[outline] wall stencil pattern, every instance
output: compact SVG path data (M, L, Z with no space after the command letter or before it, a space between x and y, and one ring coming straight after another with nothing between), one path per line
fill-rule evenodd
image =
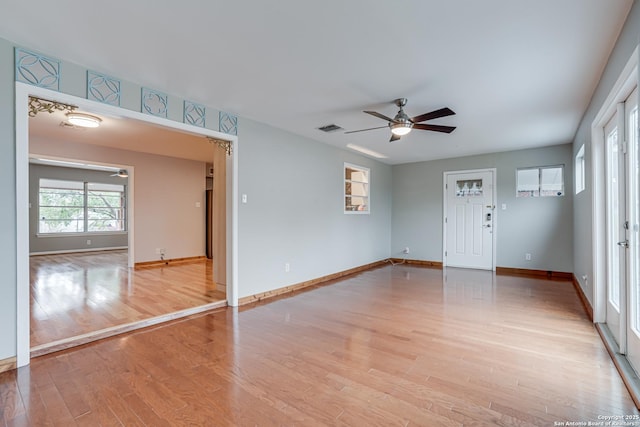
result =
M168 97L166 94L147 88L142 87L142 112L148 114L165 118L167 118L168 106Z
M121 81L99 73L91 71L87 71L87 99L93 100L107 104L116 106L120 106L121 92Z
M201 105L188 101L184 101L184 108L183 119L184 123L194 125L194 126L205 127L205 114L206 110L205 106Z
M169 118L169 96L162 92L145 87L130 84L123 80L85 68L82 72L86 77L86 86L82 87L77 84L77 67L72 65L67 73L70 80L75 81L81 92L87 91L82 94L86 99L117 107L125 108L151 115L164 118ZM14 75L15 81L60 92L63 65L64 61L39 53L16 46L12 46L14 57ZM207 128L206 116L208 107L191 101L180 99L183 104L182 122L186 124L203 128ZM213 116L218 112L218 130L227 134L237 136L238 132L238 116L214 109L208 113ZM137 104L137 96L130 91L133 86L140 94L140 104ZM209 120L209 129L215 129L215 120ZM178 116L170 119L179 120ZM63 88L65 92L70 88Z
M237 135L238 129L238 120L237 116L229 114L230 113L220 112L219 115L219 131L232 135Z
M43 55L19 48L15 48L15 79L17 81L53 90L59 91L60 73L60 61Z

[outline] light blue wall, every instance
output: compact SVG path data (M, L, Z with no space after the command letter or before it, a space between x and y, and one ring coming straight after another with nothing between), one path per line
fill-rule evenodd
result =
M238 228L239 268L238 277L239 293L241 297L308 280L389 257L391 201L391 167L358 155L325 145L239 117L239 192L247 194L249 203L240 206ZM4 277L0 284L0 360L16 356L16 229L15 206L15 133L14 44L0 38L0 177L2 197L6 202L0 205L0 268ZM342 164L346 161L370 167L372 176L372 215L344 215L342 211L343 183ZM73 63L62 61L60 91L80 97L86 97L86 69ZM141 86L122 80L122 108L140 111ZM168 118L182 122L182 99L175 95L169 95ZM207 128L218 130L218 110L207 107ZM290 263L291 272L284 274L284 262Z
M241 140L239 192L247 195L248 204L241 204L239 211L239 243L240 297L250 295L301 282L383 259L389 257L391 208L391 167L361 156L296 136L262 124L247 120L240 120ZM371 213L367 215L347 215L343 213L343 169L344 161L371 168ZM285 272L284 263L290 263L290 272Z
M586 190L574 196L574 273L587 297L593 305L593 247L592 224L593 219L592 210L592 182L593 176L591 166L592 159L591 150L591 126L596 116L634 50L640 42L640 3L636 0L627 18L626 22L602 75L588 108L583 117L573 142L573 156L575 156L582 145L585 144L586 180ZM584 274L589 278L586 283L581 279Z
M450 171L497 168L497 208L495 212L497 239L496 266L503 267L573 272L572 249L572 179L571 144L557 146L408 164L393 167L393 200L391 257L405 258L401 251L406 247L410 248L410 259L442 261L443 187L443 172ZM565 197L516 198L516 168L554 165L565 164ZM525 253L532 253L532 261L525 261ZM507 210L501 210L501 204L506 204Z

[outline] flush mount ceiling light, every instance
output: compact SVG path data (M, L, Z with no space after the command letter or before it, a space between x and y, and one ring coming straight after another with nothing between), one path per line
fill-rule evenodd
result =
M79 113L74 112L72 113L68 113L66 114L68 122L75 126L90 128L94 128L99 126L102 120L98 117L89 114Z

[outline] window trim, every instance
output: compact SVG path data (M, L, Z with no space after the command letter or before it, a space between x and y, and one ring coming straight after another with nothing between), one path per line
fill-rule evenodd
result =
M93 182L81 180L50 178L40 177L38 183L37 214L37 231L35 234L37 238L45 237L62 237L85 236L110 235L120 235L128 233L128 212L127 207L128 201L127 184L113 184L101 182ZM40 194L42 187L41 180L68 182L78 183L82 184L83 192L83 204L82 208L84 213L83 224L84 231L54 232L40 232L41 220L41 213ZM122 190L121 194L122 200L122 205L120 208L123 214L122 222L123 228L119 230L108 231L102 230L89 231L89 209L92 207L88 205L89 192L94 191L88 187L92 184L122 185Z
M525 167L521 167L516 169L516 198L547 198L563 197L566 195L565 172L566 168L564 164L558 164L554 165L537 166ZM545 195L541 194L541 184L542 170L549 169L555 169L559 167L562 171L562 194L558 195ZM520 171L529 170L535 170L538 169L538 194L529 196L523 196L519 194L519 182L518 180Z
M346 162L344 162L343 169L342 194L342 202L344 214L357 215L368 215L371 211L371 172L369 168L362 166ZM353 195L347 194L346 187L346 183L353 183L352 179L347 179L347 168L358 170L366 173L367 181L361 183L366 184L366 196L359 196L367 199L367 210L348 210L346 207L346 198Z

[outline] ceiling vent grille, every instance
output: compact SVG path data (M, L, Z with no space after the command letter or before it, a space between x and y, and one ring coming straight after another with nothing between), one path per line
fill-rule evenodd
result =
M320 131L327 132L327 133L334 132L340 130L344 129L343 128L335 124L330 124L328 125L322 126L318 128Z

